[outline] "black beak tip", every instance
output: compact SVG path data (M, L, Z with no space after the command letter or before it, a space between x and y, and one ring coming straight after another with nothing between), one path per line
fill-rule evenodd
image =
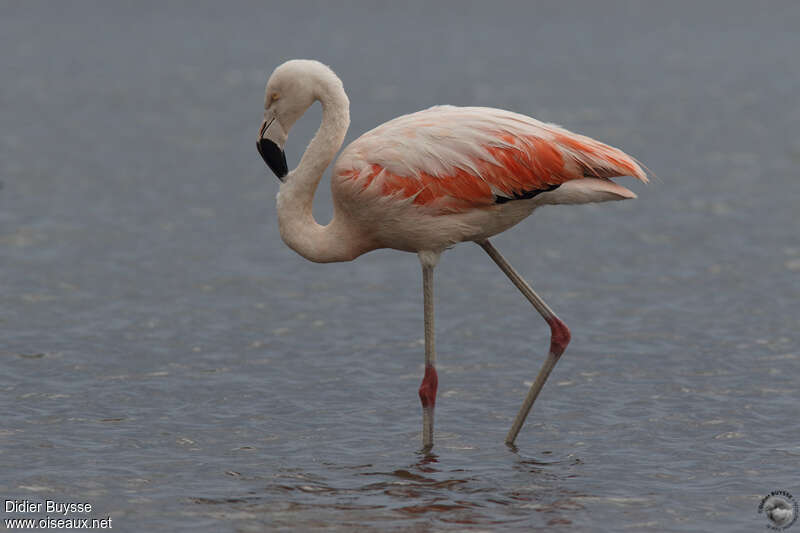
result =
M276 143L268 139L262 138L257 143L257 148L262 158L272 171L275 173L279 180L283 181L283 179L288 173L288 169L284 151L280 149Z

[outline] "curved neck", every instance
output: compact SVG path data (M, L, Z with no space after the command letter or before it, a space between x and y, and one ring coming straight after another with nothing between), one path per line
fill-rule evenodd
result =
M290 172L281 186L277 198L277 208L281 237L288 246L305 258L315 262L329 262L350 260L364 252L358 250L355 236L348 235L346 227L336 213L330 223L325 226L319 225L313 217L312 211L314 194L324 172L335 156L342 144L349 125L349 101L340 83L323 83L317 90L317 99L321 102L323 113L321 125L303 155L297 168Z

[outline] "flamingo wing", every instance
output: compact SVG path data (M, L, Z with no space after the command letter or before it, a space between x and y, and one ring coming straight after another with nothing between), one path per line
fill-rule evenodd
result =
M356 190L409 201L443 214L499 204L513 200L531 198L542 192L549 191L570 180L588 177L604 179L619 176L633 176L647 183L647 176L634 159L617 149L553 124L543 123L527 116L493 108L439 106L396 118L364 134L345 149L334 167L334 180L356 186Z

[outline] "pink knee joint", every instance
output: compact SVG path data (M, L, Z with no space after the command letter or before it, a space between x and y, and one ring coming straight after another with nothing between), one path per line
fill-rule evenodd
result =
M551 328L551 337L550 352L558 358L562 355L571 339L571 335L569 329L564 322L555 316L551 316L547 321Z
M425 373L422 383L419 389L419 395L423 408L434 408L438 385L438 378L436 370L433 366L426 366Z

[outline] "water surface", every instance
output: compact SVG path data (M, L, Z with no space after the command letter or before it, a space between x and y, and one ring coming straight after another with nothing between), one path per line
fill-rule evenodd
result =
M618 3L397 4L253 3L18 3L0 7L0 407L0 491L4 498L90 502L93 518L112 517L115 531L353 530L755 531L767 525L757 510L760 499L775 488L798 492L798 378L800 374L799 107L797 4L724 2L652 4ZM351 96L352 125L347 141L393 116L441 103L502 107L558 123L625 149L657 174L651 187L625 182L641 196L634 202L544 209L494 242L570 326L574 337L512 450L501 442L548 348L548 328L478 247L467 243L445 254L436 275L440 391L433 456L421 455L418 387L423 368L421 275L414 255L382 250L338 266L307 263L285 247L278 237L274 203L277 184L254 149L267 74L280 62L294 57L314 57L334 66ZM294 167L321 117L316 107L296 127L286 148ZM329 193L324 182L314 211L321 221L330 217Z

